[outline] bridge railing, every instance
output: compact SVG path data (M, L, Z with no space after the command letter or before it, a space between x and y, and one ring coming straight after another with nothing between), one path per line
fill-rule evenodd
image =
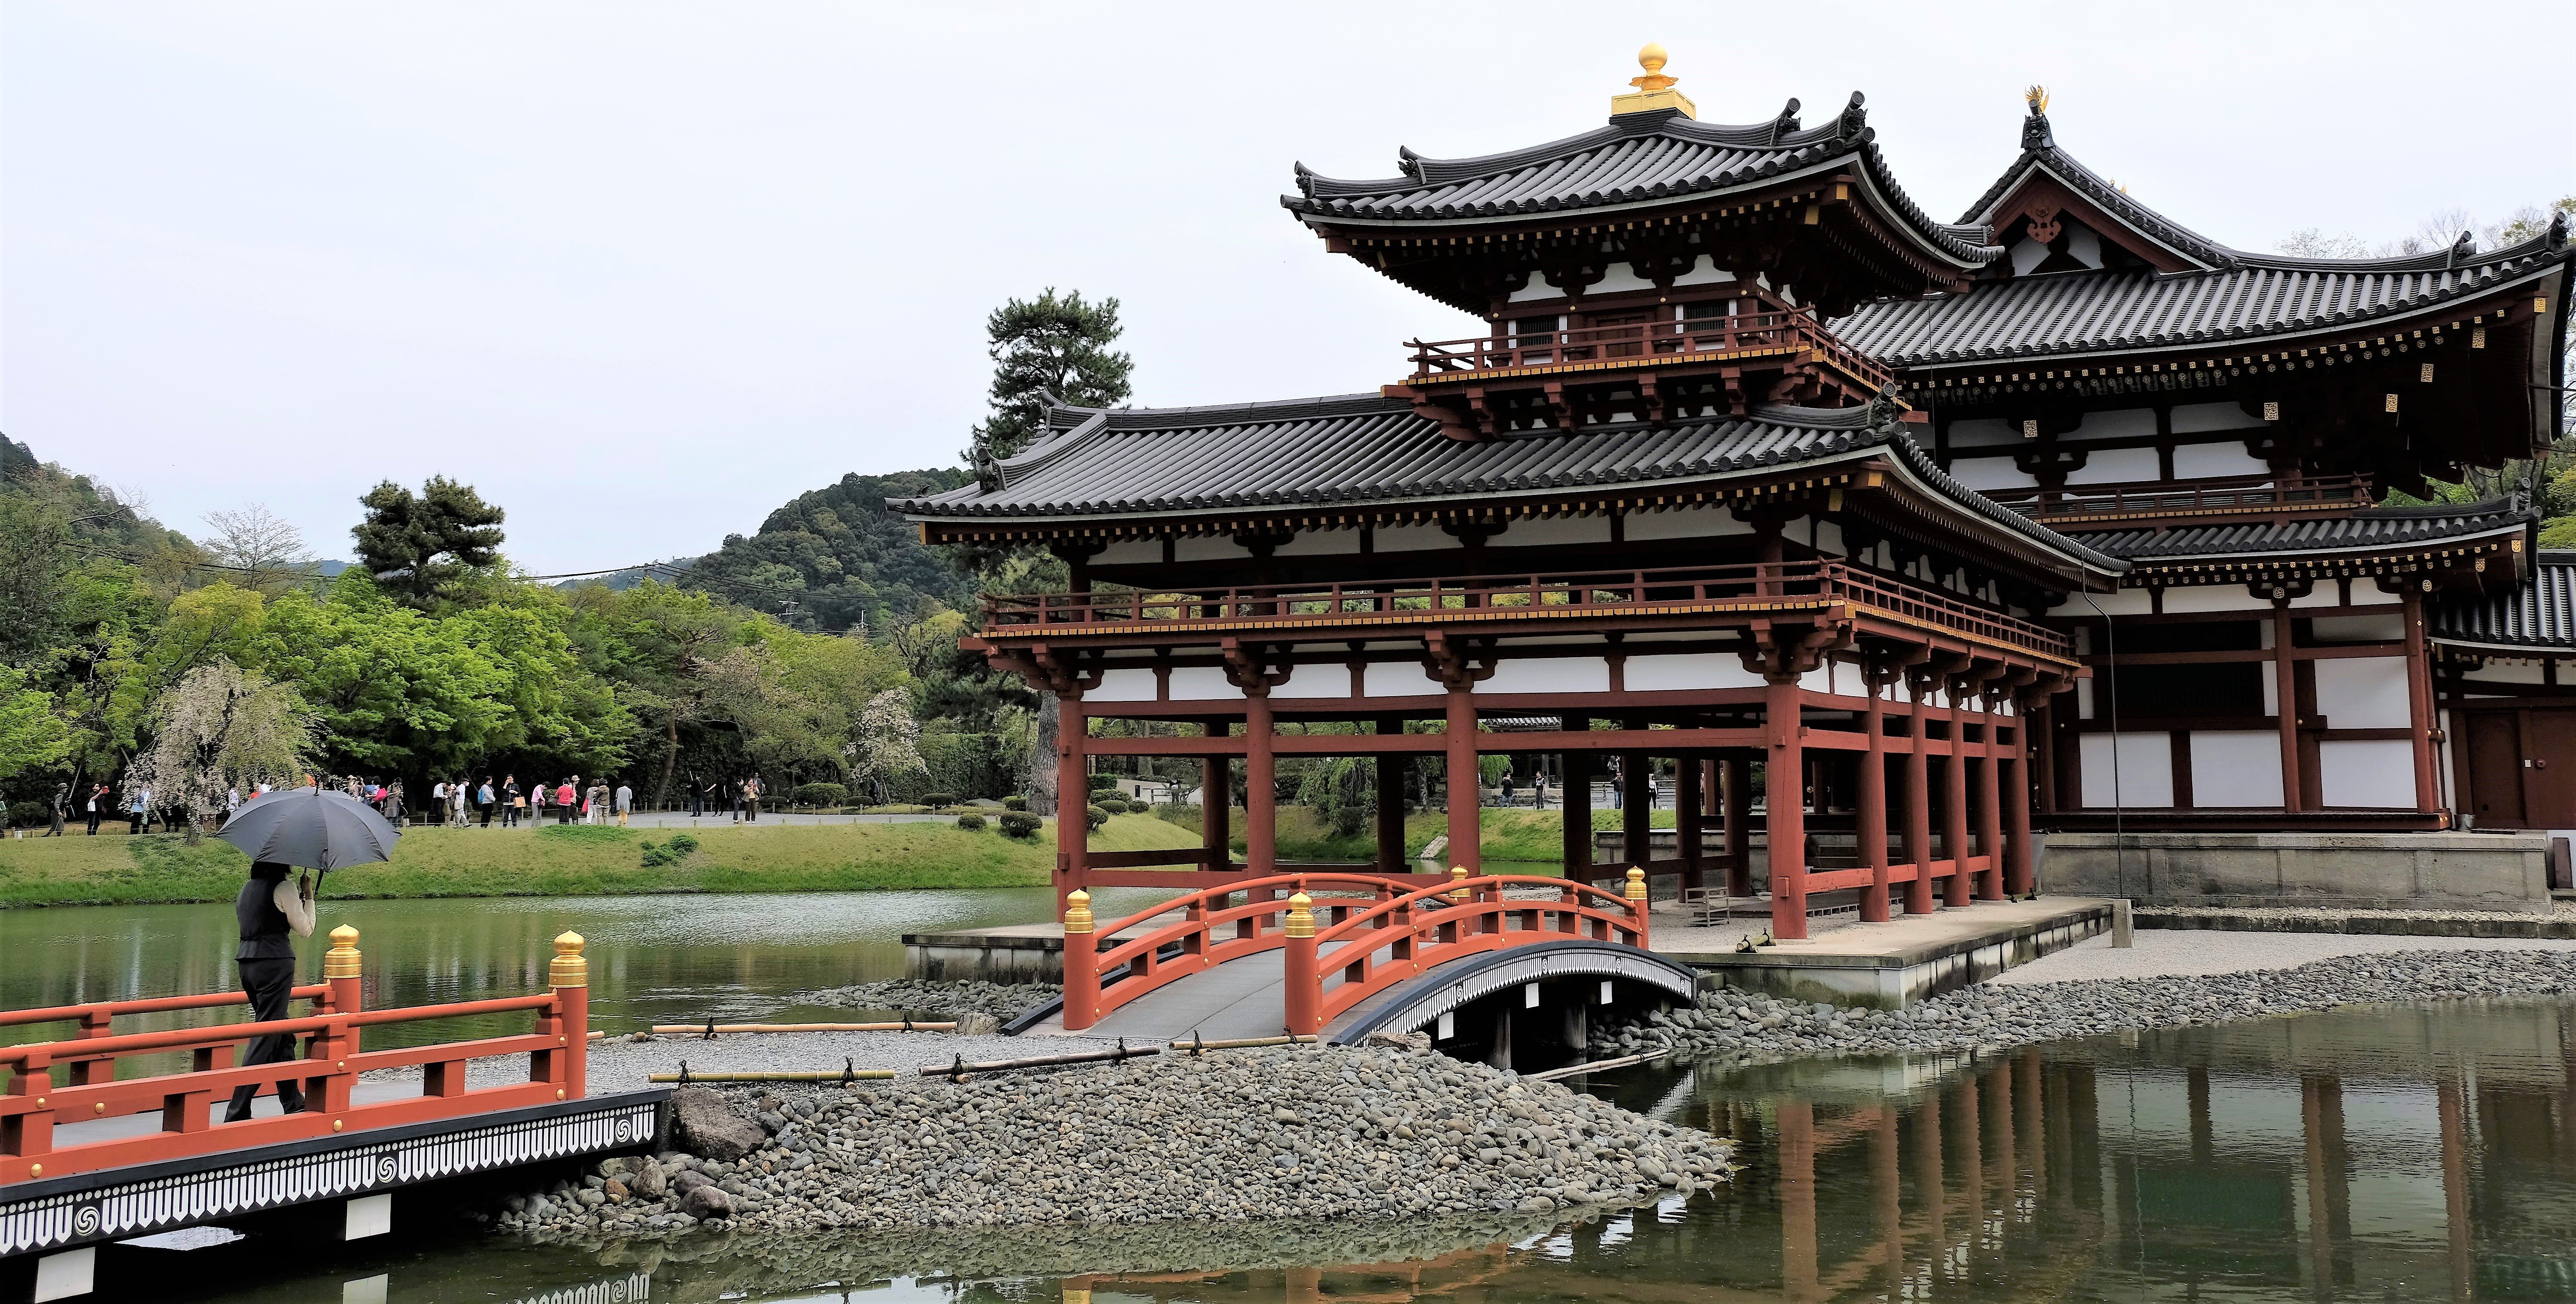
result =
M587 966L579 934L557 937L547 992L486 1000L377 1010L362 1009L357 929L335 929L321 988L296 988L296 996L316 1000L316 1012L305 1017L139 1033L92 1035L95 1006L17 1012L0 1018L13 1025L81 1017L85 1034L70 1040L0 1046L0 1064L11 1076L0 1096L0 1184L45 1178L574 1099L586 1096ZM364 1027L521 1011L536 1014L531 1033L369 1052L360 1047ZM281 1081L300 1082L307 1099L304 1112L225 1123L211 1121L212 1106L243 1086L264 1087ZM423 1069L421 1094L363 1103L354 1098L361 1074L410 1066ZM469 1089L466 1069L472 1060L527 1054L530 1067L526 1081ZM160 1127L137 1134L56 1137L57 1127L158 1112ZM180 1051L193 1053L188 1071L114 1080L116 1060ZM240 1046L267 1035L287 1035L304 1043L301 1057L260 1065L236 1064ZM217 1007L242 1003L238 995L110 1003L116 1013ZM71 1081L56 1085L51 1069L71 1064Z
M1564 878L1529 875L1464 876L1452 884L1399 894L1317 931L1308 903L1293 897L1285 928L1288 935L1284 999L1289 1032L1312 1035L1362 1001L1441 964L1473 954L1547 942L1581 940L1617 942L1643 949L1648 945L1648 904L1643 871L1631 868L1623 893ZM1529 896L1534 889L1550 892L1552 897Z
M218 1008L248 1004L248 996L240 991L199 995L98 1002L15 1011L0 1011L0 1028L77 1021L80 1025L78 1040L94 1040L114 1036L113 1019L126 1016ZM69 1081L75 1085L88 1085L113 1078L114 1056L84 1058L59 1054L51 1062L69 1069ZM289 1000L310 1000L315 1015L331 1011L333 987L325 983L292 987Z
M1235 959L1286 945L1289 902L1319 890L1358 895L1371 905L1395 899L1403 889L1400 880L1364 874L1298 873L1243 880L1196 891L1095 929L1088 892L1071 893L1065 914L1064 1027L1070 1032L1092 1027L1106 1014L1173 981ZM1120 935L1177 911L1182 918L1129 937ZM1327 900L1326 910L1349 914L1363 903Z

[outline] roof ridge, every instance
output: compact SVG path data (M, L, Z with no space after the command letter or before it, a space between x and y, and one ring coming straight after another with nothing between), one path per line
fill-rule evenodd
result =
M2204 235L2139 202L2053 142L2053 135L2049 144L2024 150L1972 205L1961 221L1989 220L1995 207L2035 167L2047 167L2103 211L2154 239L2220 270L2234 266L2242 252Z

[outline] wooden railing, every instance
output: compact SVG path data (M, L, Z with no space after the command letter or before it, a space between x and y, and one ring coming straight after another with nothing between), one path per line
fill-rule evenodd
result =
M1091 1028L1102 1016L1166 984L1226 962L1285 945L1285 918L1292 895L1322 890L1354 894L1368 902L1394 900L1406 890L1402 880L1347 873L1299 873L1250 879L1192 892L1094 930L1088 893L1077 891L1067 900L1064 1025L1069 1032ZM1123 939L1120 934L1177 911L1181 919ZM1355 902L1327 906L1347 914Z
M2371 482L2365 477L2283 477L2257 475L2180 481L2151 481L2072 485L2056 490L2028 487L1980 491L1990 499L2036 519L2062 524L2068 518L2154 512L2248 512L2290 507L2366 507L2372 504Z
M1423 888L1389 898L1319 930L1310 913L1300 929L1295 908L1289 914L1284 994L1286 1022L1290 1033L1313 1034L1362 1001L1438 965L1471 955L1525 945L1572 940L1615 942L1643 949L1648 946L1648 906L1643 871L1631 868L1623 893L1572 880L1530 875L1470 876L1444 887ZM1547 891L1551 897L1511 896L1513 889Z
M577 933L557 937L547 993L376 1011L362 1009L358 931L342 927L325 959L326 983L293 990L316 1005L307 1017L117 1035L105 1027L111 1017L242 1004L239 994L163 998L0 1014L0 1023L18 1025L78 1019L84 1030L76 1039L0 1046L0 1066L11 1074L0 1100L0 1184L73 1174L581 1098L586 1094L587 965ZM360 1048L363 1028L515 1012L535 1014L531 1033L369 1052ZM212 1106L244 1085L263 1088L280 1081L300 1082L307 1101L302 1113L212 1122ZM406 1066L423 1069L422 1094L364 1103L354 1098L361 1074ZM57 1143L56 1126L158 1113L157 1130ZM524 1081L469 1090L465 1072L471 1060L525 1054L531 1061ZM248 1067L234 1063L242 1044L272 1034L300 1040L303 1054L293 1059ZM117 1060L191 1051L191 1070L116 1080ZM54 1083L52 1068L70 1064L69 1082Z
M1231 622L1259 622L1262 628L1432 624L1561 615L1695 615L1741 610L1749 613L1846 603L1983 640L2059 657L2072 655L2067 636L1965 600L1839 562L1797 561L1626 570L1408 579L1311 585L1247 585L1196 593L1115 592L989 595L983 599L983 627L988 636L1128 631L1151 624L1179 632Z
M1649 322L1432 342L1409 340L1415 380L1435 380L1501 370L1609 363L1632 358L1642 363L1718 359L1754 352L1813 351L1823 354L1847 373L1879 387L1893 378L1877 361L1841 342L1817 318L1811 308L1799 307L1687 320Z

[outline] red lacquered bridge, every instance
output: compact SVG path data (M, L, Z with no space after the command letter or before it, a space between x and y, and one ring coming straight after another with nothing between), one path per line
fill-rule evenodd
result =
M76 1026L72 1037L0 1046L0 1253L0 1285L37 1300L75 1298L92 1290L99 1244L306 1206L326 1239L353 1239L392 1230L395 1192L418 1183L566 1158L644 1150L656 1144L665 1089L591 1097L586 1080L588 965L577 933L557 937L545 991L480 1000L371 1010L363 1005L363 962L357 929L335 929L320 983L292 989L309 1011L298 1018L119 1033L118 1019L236 1009L247 1002L239 991L0 1012L0 1027ZM363 1044L366 1028L513 1014L531 1016L528 1032L368 1051ZM270 1097L241 1122L220 1121L229 1099L242 1085L268 1092L281 1080L300 1083L307 1107L284 1115ZM249 1041L272 1034L290 1037L299 1052L293 1060L247 1067L237 1062ZM469 1065L523 1058L524 1070L509 1066L469 1078ZM188 1067L167 1071L148 1058L187 1054Z
M1142 1039L1226 1038L1297 1034L1348 1042L1373 1031L1431 1029L1454 1050L1509 1062L1513 1020L1485 1007L1498 994L1520 996L1513 1009L1544 1010L1550 1041L1565 1042L1590 1009L1688 997L1697 979L1688 967L1650 953L1644 876L1633 869L1622 892L1558 877L1467 874L1462 870L1447 883L1423 888L1403 877L1341 872L1272 875L1195 891L1102 927L1093 919L1088 893L1074 892L1065 913L1065 995L1061 1015L1036 1029Z

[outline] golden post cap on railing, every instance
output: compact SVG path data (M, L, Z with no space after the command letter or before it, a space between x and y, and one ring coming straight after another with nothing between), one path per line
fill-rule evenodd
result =
M1641 902L1648 900L1648 888L1645 870L1632 866L1626 873L1625 899L1634 902Z
M1284 935L1291 938L1310 938L1315 936L1315 921L1312 909L1312 898L1302 890L1290 896L1283 926Z
M549 986L558 987L587 987L587 961L583 953L586 945L585 939L576 932L567 931L554 938L555 955L549 966Z
M1091 896L1084 890L1077 889L1068 895L1063 917L1063 931L1068 934L1087 934L1094 931L1094 917L1090 906Z
M342 925L329 933L332 945L324 956L324 975L325 979L354 978L361 976L362 957L358 947L360 932L354 926Z
M1447 894L1451 900L1461 902L1468 901L1472 894L1464 882L1469 876L1469 872L1464 866L1452 866L1450 870L1450 878L1459 885Z

